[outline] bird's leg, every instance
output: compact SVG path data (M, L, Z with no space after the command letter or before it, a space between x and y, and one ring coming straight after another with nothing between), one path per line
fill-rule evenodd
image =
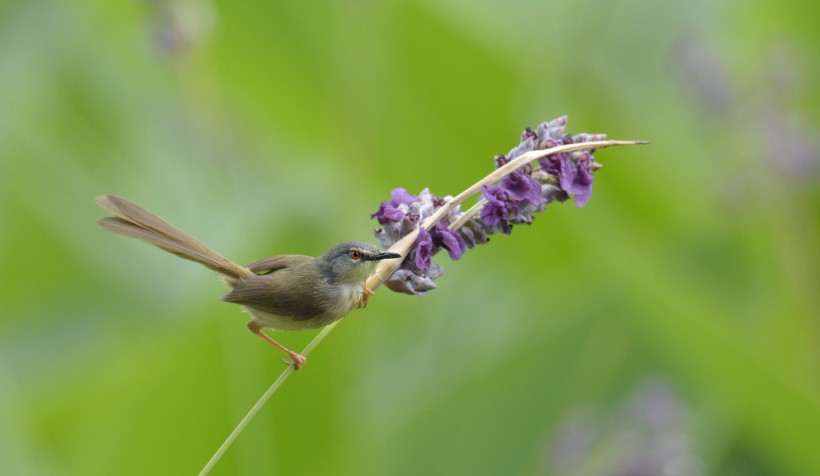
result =
M366 307L367 306L367 302L369 297L375 294L374 291L370 290L369 288L365 287L363 292L362 295L357 303L356 308L357 309L361 309Z
M252 332L279 349L289 356L296 371L300 370L302 366L306 363L306 358L299 354L288 349L280 344L264 333L258 323L252 320L247 323L247 328ZM286 364L289 362L283 360Z

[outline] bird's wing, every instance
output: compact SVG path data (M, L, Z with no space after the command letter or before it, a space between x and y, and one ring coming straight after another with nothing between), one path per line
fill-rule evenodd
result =
M302 255L280 255L259 259L244 266L256 274L261 275L269 274L279 270L303 263L313 260L314 258Z
M322 314L326 311L324 303L317 300L315 294L318 286L327 286L319 277L314 258L300 255L284 255L261 259L247 266L256 273L268 271L268 274L257 274L239 281L231 292L221 298L224 301L231 302L268 313L298 321L311 319Z

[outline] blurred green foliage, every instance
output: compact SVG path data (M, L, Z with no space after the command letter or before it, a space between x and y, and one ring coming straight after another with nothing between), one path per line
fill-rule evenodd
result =
M418 299L381 290L365 311L355 312L320 346L303 372L293 376L220 462L213 474L587 474L556 466L553 457L561 423L581 408L615 412L647 378L662 378L681 404L694 474L820 474L820 260L818 152L820 45L814 2L502 2L220 2L181 0L133 2L10 0L0 8L0 474L192 474L200 469L248 408L282 370L277 353L247 332L240 310L217 301L224 289L205 271L142 244L107 235L95 226L95 195L114 192L143 205L240 263L276 253L318 254L337 241L372 238L370 214L395 186L454 195L492 169L492 156L515 145L522 128L568 113L570 132L607 132L611 138L653 140L649 147L600 150L595 193L586 208L555 204L530 227L521 227L451 264L438 289ZM606 462L629 456L600 453L577 468L615 468ZM282 342L299 349L314 333L281 335Z

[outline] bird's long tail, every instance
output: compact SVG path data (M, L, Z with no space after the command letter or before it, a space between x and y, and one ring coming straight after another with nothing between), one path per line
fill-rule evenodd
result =
M250 270L231 261L205 246L194 238L131 202L113 195L96 197L96 202L103 208L116 216L100 218L97 222L102 228L113 233L139 239L185 259L199 263L221 275L229 285L233 286L237 281L253 274Z

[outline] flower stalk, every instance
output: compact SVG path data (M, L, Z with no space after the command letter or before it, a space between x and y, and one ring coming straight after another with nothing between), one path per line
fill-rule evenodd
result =
M603 140L556 146L548 149L530 151L519 156L495 170L444 204L431 216L422 223L418 229L413 230L389 247L388 251L401 254L404 258L400 260L381 261L376 269L376 273L368 279L366 284L369 289L374 291L385 282L385 277L389 277L399 268L418 238L419 228L429 231L433 226L451 213L461 204L482 191L482 187L499 181L516 170L521 168L534 161L548 156L576 151L596 149L617 146L648 144L648 141L632 140ZM476 204L452 224L450 228L457 229L480 212L486 201L481 198Z

